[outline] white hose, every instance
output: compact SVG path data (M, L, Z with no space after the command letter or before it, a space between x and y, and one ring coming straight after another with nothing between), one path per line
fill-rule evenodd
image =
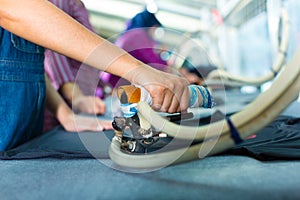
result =
M138 109L141 115L155 127L160 129L170 135L187 139L191 139L194 137L198 140L203 139L203 142L189 147L173 150L173 151L139 155L126 154L120 150L120 142L117 140L113 140L109 150L109 154L113 162L121 166L125 167L141 169L156 168L202 158L208 155L212 155L223 151L234 146L235 142L231 136L231 132L226 120L222 120L212 124L200 127L188 127L176 125L164 120L153 111L147 104L140 102L138 105ZM288 64L279 74L270 88L265 92L260 95L251 103L245 107L242 111L235 114L230 117L231 121L239 133L241 138L244 139L251 135L265 126L273 120L297 97L300 89L300 48L292 60ZM206 147L208 153L200 153ZM191 133L182 131L191 131ZM163 127L160 123L164 123Z
M285 62L286 54L288 46L290 33L290 24L288 15L287 10L283 8L281 13L282 27L282 39L280 44L278 48L278 52L276 58L275 58L273 63L272 70L267 74L261 77L257 78L252 78L236 75L231 74L225 70L219 69L210 72L205 81L205 85L210 86L217 85L238 86L249 85L258 86L273 79L281 69ZM220 79L222 80L217 80Z

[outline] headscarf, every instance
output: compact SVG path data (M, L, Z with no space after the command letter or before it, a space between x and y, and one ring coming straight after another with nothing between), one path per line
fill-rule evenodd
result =
M160 22L158 20L153 13L149 12L146 8L145 10L137 14L128 22L127 26L126 31L137 28L151 27L156 25L157 26L162 26Z

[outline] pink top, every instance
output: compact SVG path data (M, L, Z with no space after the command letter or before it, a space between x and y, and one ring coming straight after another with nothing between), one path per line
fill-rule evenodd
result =
M122 34L115 42L115 44L119 47L123 49L139 60L155 68L163 71L166 69L167 65L166 61L162 60L159 53L159 49L155 49L157 44L149 35L148 36L147 29L139 28L135 28L137 29L132 29Z
M97 84L99 80L99 71L85 65L77 61L62 55L54 52L50 50L45 50L45 59L44 63L45 71L49 77L50 80L57 91L64 83L71 82L76 82L82 91L86 95L94 95ZM95 31L89 21L89 17L88 12L83 3L79 0L48 0L59 8L68 14L76 20L92 31L95 32ZM44 126L44 131L48 131L59 124L55 117L46 109L45 115ZM77 76L79 69L84 72Z

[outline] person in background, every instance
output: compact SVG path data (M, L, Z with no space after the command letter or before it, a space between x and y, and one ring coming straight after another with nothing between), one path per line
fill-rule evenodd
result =
M9 0L0 0L0 94L1 98L0 105L0 127L1 131L0 138L0 151L13 148L42 133L46 95L46 86L44 70L44 48L50 49L100 70L104 70L108 72L123 78L134 84L143 86L150 94L152 98L152 108L158 111L173 113L187 110L189 99L188 84L186 80L175 75L169 74L156 70L134 58L127 53L96 34L92 32L52 4L50 2L41 0L22 0L17 2ZM61 103L55 107L59 109L50 109L58 119L66 117ZM78 122L73 120L73 125Z
M159 42L154 39L154 35L157 29L162 26L154 14L145 9L141 12L135 15L131 20L127 22L127 26L125 31L116 39L115 44L119 47L123 49L139 60L153 67L162 71L167 71L168 66L166 61L162 59L160 53L166 49L160 47Z
M196 83L200 80L196 75L188 72L189 71L183 71L186 73L181 73L181 70L177 71L173 68L169 64L165 58L164 60L162 54L167 52L167 51L165 46L160 44L155 38L155 34L158 28L162 28L163 27L159 20L156 18L155 14L150 12L146 8L143 11L137 14L131 19L127 22L127 26L125 31L118 37L114 43L119 47L123 49L137 59L159 70L170 73L177 73L184 77L191 83ZM117 82L119 86L120 85L124 85L124 81L115 76L110 76L110 83L114 88Z
M68 104L77 113L85 113L95 115L104 114L106 110L106 105L100 98L95 96L92 87L86 82L92 80L97 83L98 79L99 70L94 69L83 64L82 63L51 50L45 49L45 59L44 63L45 67L45 71L49 78L53 86L62 96ZM89 20L89 15L87 10L81 0L48 0L53 4L90 30L96 33ZM58 120L53 115L47 108L45 112L44 132L50 130L59 124ZM80 67L85 70L80 75L80 77L75 80ZM107 127L107 121L99 121L100 125L102 123Z

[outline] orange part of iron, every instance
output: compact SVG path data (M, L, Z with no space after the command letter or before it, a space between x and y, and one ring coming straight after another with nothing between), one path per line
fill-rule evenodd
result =
M128 103L138 103L140 101L141 97L141 89L132 85L126 85L124 86L120 86L117 91L118 98L121 99L121 95L124 93L125 93L127 97Z

